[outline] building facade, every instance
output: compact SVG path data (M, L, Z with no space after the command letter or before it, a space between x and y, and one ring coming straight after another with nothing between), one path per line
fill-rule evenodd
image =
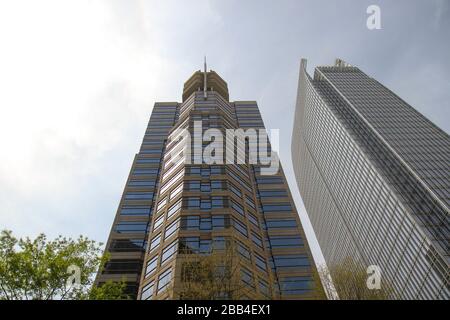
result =
M97 276L96 283L101 284L109 280L117 281L124 279L128 285L128 292L138 299L179 299L183 293L183 266L188 256L213 254L231 244L238 259L238 270L240 279L245 289L239 297L231 297L224 294L216 298L263 299L312 299L321 287L315 279L315 265L281 166L276 174L266 175L261 172L262 164L252 164L247 161L242 164L206 164L201 158L201 151L207 149L208 143L200 143L200 159L197 150L192 150L191 161L175 156L187 152L180 146L184 139L180 135L181 129L185 129L195 140L200 135L195 133L196 124L201 123L200 136L212 127L224 133L227 129L265 129L257 104L253 101L230 101L226 82L215 71L204 71L195 72L184 84L182 102L155 103L140 151L135 157L105 249L111 254L111 259ZM247 151L254 147L248 142Z
M316 67L313 78L306 72L306 59L301 61L292 146L293 163L298 186L327 264L330 268L350 257L366 266L375 265L380 267L382 277L390 283L394 290L396 297L406 299L450 299L449 279L450 145L449 136L387 88L358 69L339 59L334 66Z

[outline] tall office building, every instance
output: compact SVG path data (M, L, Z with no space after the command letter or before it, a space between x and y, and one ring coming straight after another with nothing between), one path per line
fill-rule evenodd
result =
M378 265L381 270L381 282L390 282L397 296L406 299L449 299L449 269L450 141L449 136L387 88L355 67L337 58L335 66L316 67L313 79L306 71L306 60L302 59L300 67L299 85L292 144L292 155L297 182L309 216L328 266L333 266L350 257L364 265Z
M206 255L231 245L239 260L238 275L244 289L238 299L307 299L316 297L315 290L322 287L314 279L315 266L281 166L275 175L266 175L261 172L262 165L246 163L242 164L205 164L198 155L197 150L193 150L191 163L175 156L185 150L179 147L180 128L192 133L193 139L200 138L206 129L215 128L224 133L226 129L265 129L257 104L253 101L230 101L226 82L214 71L206 71L206 63L204 72L196 71L185 83L181 102L155 103L140 151L135 157L105 249L111 254L111 259L102 272L97 275L96 283L101 284L108 280L126 280L129 292L139 299L178 299L183 290L182 268L187 256ZM200 135L195 133L195 127L201 120ZM207 142L199 145L206 150ZM231 298L225 294L217 298ZM250 142L247 149L253 148Z

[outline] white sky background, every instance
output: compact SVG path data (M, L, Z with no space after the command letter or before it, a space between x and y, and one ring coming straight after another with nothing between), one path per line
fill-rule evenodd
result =
M10 229L20 236L44 232L51 237L61 234L69 236L86 235L98 241L106 241L134 154L138 151L153 104L157 101L181 101L182 84L195 71L202 67L203 55L207 55L210 68L216 71L228 82L231 100L257 100L267 128L280 128L280 155L307 234L317 260L322 259L296 187L291 165L290 144L300 57L307 57L310 73L317 64L332 64L337 56L359 67L391 89L447 132L450 128L450 79L449 44L450 16L449 1L229 1L83 1L42 1L0 0L0 229ZM381 8L382 30L369 31L366 27L366 9L369 4L379 4Z

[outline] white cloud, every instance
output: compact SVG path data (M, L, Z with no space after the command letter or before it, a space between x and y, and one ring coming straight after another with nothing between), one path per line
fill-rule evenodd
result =
M84 234L99 240L105 240L111 224L134 153L138 150L154 101L180 101L183 83L193 71L200 68L204 53L208 56L211 68L219 72L228 83L232 99L239 100L257 99L266 125L270 128L280 128L280 154L309 239L313 242L314 237L295 185L290 164L290 138L294 108L299 57L308 57L310 69L318 63L330 63L338 56L358 66L382 82L393 79L402 97L437 121L448 132L444 109L449 98L444 83L439 83L448 73L448 42L442 41L448 24L448 6L429 7L417 1L415 7L408 1L383 4L383 28L382 32L369 32L365 25L367 4L360 1L338 5L313 1L286 1L281 5L272 1L178 1L80 0L66 1L0 0L0 229L7 227L21 234L35 234L42 231L52 235L60 233L73 235ZM441 91L418 95L429 82L430 75ZM432 68L411 68L418 61L424 62L423 56L433 61ZM437 21L432 32L427 29L433 18Z
M221 24L220 16L212 9L208 1L200 2L201 10L186 3L181 12L179 2L167 1L19 1L0 1L0 201L2 208L0 216L0 229L9 228L21 234L35 234L42 231L54 235L60 233L76 234L83 233L98 239L105 239L111 223L133 155L138 150L154 101L180 100L182 83L192 70L192 63L180 57L184 51L174 45L206 36L211 29L202 29L205 24L212 26Z
M105 153L112 150L127 150L130 158L137 149L152 105L154 92L161 92L166 87L164 73L169 69L167 61L149 48L151 42L142 41L141 50L136 50L136 43L126 35L117 32L117 17L106 2L76 1L71 2L63 1L9 1L0 3L0 86L1 90L0 99L0 182L4 212L0 216L0 226L21 228L20 223L26 221L35 212L36 219L49 213L52 201L64 199L69 203L82 197L82 191L77 186L83 178L93 174L101 174ZM40 201L42 206L29 210L27 200L34 204ZM142 36L146 36L146 30L141 28ZM59 214L66 215L61 207ZM132 148L126 145L133 141Z

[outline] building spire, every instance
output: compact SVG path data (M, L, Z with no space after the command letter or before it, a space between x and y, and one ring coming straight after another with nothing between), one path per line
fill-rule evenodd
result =
M206 54L204 57L204 99L207 99L207 69Z

